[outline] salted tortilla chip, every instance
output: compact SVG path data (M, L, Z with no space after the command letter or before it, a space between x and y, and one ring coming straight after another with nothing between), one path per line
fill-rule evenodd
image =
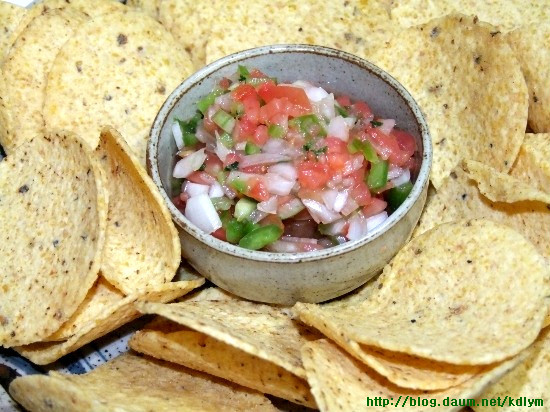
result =
M550 225L550 210L546 203L529 201L517 202L511 204L500 202L492 202L480 193L476 183L470 179L462 167L457 166L434 196L427 202L417 227L413 233L413 238L440 224L463 219L478 219L483 218L506 224L521 233L536 246L540 253L547 258L550 258L550 233L547 229Z
M468 15L476 16L482 21L490 23L502 31L509 31L522 25L535 24L548 21L550 17L550 1L546 0L529 1L519 0L486 0L482 1L468 0L439 0L435 1L415 0L401 0L393 2L391 12L392 19L407 27L428 22L429 20L449 14L458 12Z
M479 161L500 171L507 172L512 166L523 140L527 121L528 97L526 84L514 54L502 36L494 33L494 28L464 15L453 15L434 20L424 25L413 27L393 37L386 45L366 55L371 61L387 71L405 86L419 104L427 120L433 143L433 164L431 172L431 180L436 189L440 188L444 179L463 158Z
M158 19L159 13L159 9L162 2L161 0L126 0L126 6L138 9L143 12L155 19Z
M75 131L93 148L97 145L102 125L111 125L120 132L140 162L144 165L147 141L151 125L160 107L171 92L193 70L188 55L160 23L141 12L127 9L97 16L81 26L79 30L62 48L54 62L47 81L46 96L43 114L48 128L62 128Z
M156 358L172 362L231 381L242 386L279 397L308 407L317 408L307 383L279 366L249 354L204 334L192 330L162 318L158 318L143 329L135 333L128 345L134 350Z
M291 316L284 309L261 304L244 301L196 301L171 304L145 303L138 306L143 313L156 314L203 333L229 345L281 367L301 378L305 378L305 372L301 362L300 347L309 340L315 339L319 336L306 326L292 320Z
M478 400L479 405L472 408L477 412L497 412L495 411L508 412L523 411L530 408L545 410L537 408L542 406L547 407L550 403L550 381L548 378L550 375L550 328L543 330L533 345L527 349L527 358L504 377L486 390L483 393ZM500 396L501 399L510 398L514 400L514 406L510 406L509 402L504 402L504 406L482 406L482 399L496 399ZM520 398L523 402L522 405L518 405L516 400ZM529 402L539 401L538 405Z
M2 67L2 73L5 79L7 88L3 91L3 97L9 104L0 105L0 109L6 109L5 121L0 129L1 141L5 149L9 152L22 143L44 132L44 119L42 113L42 109L44 102L47 76L54 60L63 44L72 36L74 31L88 19L87 15L70 7L64 8L48 9L34 18L21 33L9 51Z
M101 270L107 280L126 294L141 290L146 290L170 281L175 275L181 259L181 246L177 231L172 221L171 216L158 190L119 133L111 128L106 128L101 131L100 141L96 153L107 176L107 186L109 193L109 207L106 239Z
M525 138L515 163L511 171L511 175L523 180L542 191L550 193L550 134L526 134Z
M61 333L68 335L68 339L60 342L44 342L23 346L16 347L15 350L28 359L37 364L41 365L53 362L65 355L78 349L88 343L139 317L140 313L136 308L136 302L143 300L158 302L168 302L178 298L204 283L204 279L190 281L170 282L144 292L144 291L125 296L114 288L106 286L104 281L99 281L91 291L86 300L86 306L79 308L76 316L63 326Z
M14 32L27 11L26 9L8 2L2 1L0 4L0 22L2 22L0 29L0 61L4 60L11 46L12 33Z
M465 161L464 166L469 178L476 181L480 192L491 201L496 202L500 202L511 203L523 201L538 201L550 204L550 193L544 192L533 186L519 179L509 175L495 171L494 169L476 161Z
M100 167L86 147L72 134L53 134L38 136L20 147L0 163L0 253L2 260L0 271L0 288L2 295L0 302L0 345L7 347L39 341L50 335L72 316L97 278L105 237L108 197L105 180Z
M545 21L534 24L525 25L507 34L506 38L511 46L517 57L526 80L529 91L529 114L528 119L529 125L533 131L540 133L545 132L550 132L550 25L546 19ZM547 7L550 7L549 1Z
M510 370L522 360L521 355L506 361L486 373L478 375L470 380L446 390L434 392L418 391L404 389L392 384L349 356L335 345L325 340L319 340L305 345L302 351L304 364L312 391L321 410L327 411L358 412L367 411L372 412L387 411L391 408L404 408L408 411L415 412L425 412L427 409L442 412L459 410L460 400L472 399L490 384L498 379ZM449 400L449 406L443 406L445 398ZM381 402L387 402L384 406ZM375 399L379 400L376 404ZM416 404L412 405L413 400Z
M399 27L389 20L388 11L382 2L375 0L340 0L328 2L318 2L291 0L276 3L266 2L241 2L233 0L229 2L223 2L224 10L224 19L216 18L211 22L211 31L206 44L206 59L208 63L226 55L246 49L263 45L289 43L316 44L335 48L357 54L380 47L390 32Z
M315 304L298 304L294 307L304 322L319 329L328 329L356 342L437 361L460 365L477 365L494 363L515 355L532 343L538 335L547 312L550 287L546 262L533 245L517 232L506 226L483 220L468 220L439 226L410 241L386 267L380 280L382 287L375 296L358 307L327 309Z
M225 291L218 287L212 286L210 287L206 287L190 294L181 299L183 301L187 302L196 301L215 301L238 300L242 299L230 293Z
M33 412L71 412L76 410L80 412L105 411L119 411L146 412L150 411L167 412L179 411L232 412L237 410L256 411L278 411L263 395L172 364L131 354L124 354L84 375L71 375L52 372L48 375L34 375L17 378L10 384L10 394L27 409Z

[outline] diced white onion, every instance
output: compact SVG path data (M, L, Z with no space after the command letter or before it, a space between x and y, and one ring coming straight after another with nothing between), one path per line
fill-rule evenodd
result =
M318 223L330 223L339 219L341 216L340 214L330 211L325 205L321 203L311 199L302 199L302 203L305 205L313 219Z
M265 212L257 209L256 209L249 215L248 219L253 223L257 223L263 219L269 214Z
M268 153L284 155L293 158L297 157L301 155L301 151L291 145L288 141L284 139L280 139L272 138L267 141L262 148L262 153Z
M291 163L283 162L270 166L268 169L268 173L271 173L279 175L284 178L290 181L295 181L297 178L297 170Z
M222 162L225 162L228 154L232 153L232 150L228 148L223 144L219 138L219 137L216 131L216 145L215 152L216 154Z
M345 162L344 168L342 172L343 176L347 176L354 172L362 167L364 159L364 156L361 154L354 154L356 155L352 155L351 159Z
M357 240L363 238L367 233L367 226L366 221L360 212L349 219L349 224L348 231L346 237L350 240Z
M172 125L172 132L174 140L178 149L179 150L180 150L184 147L183 136L180 126L178 121L174 121Z
M335 137L347 142L349 138L349 127L347 123L342 116L337 116L332 118L328 126L327 132L328 136Z
M234 100L233 99L231 95L231 93L226 93L219 96L215 98L215 104L217 105L227 112L229 112L231 109L232 104Z
M396 178L403 174L404 170L404 169L394 165L392 165L389 167L388 174L388 180L391 180Z
M394 119L381 119L378 121L382 123L382 125L378 127L382 132L386 134L390 134L396 123Z
M332 236L342 235L345 227L348 221L344 218L336 221L326 226L323 232L325 234Z
M224 191L221 185L217 182L214 182L210 187L208 192L208 196L211 198L220 197L224 196Z
M348 126L350 128L351 128L355 125L356 119L357 118L351 117L345 117L344 120Z
M205 149L203 148L193 153L178 161L175 166L173 173L173 177L178 178L185 178L195 171L199 169L206 159Z
M197 129L195 135L199 141L203 143L214 142L215 138L208 132L206 130L202 124L201 122L197 127Z
M208 185L199 184L188 181L187 181L185 185L184 192L188 194L189 197L193 197L199 195L208 193L210 189Z
M339 191L335 199L333 206L333 210L338 213L341 212L347 201L349 194L347 191Z
M188 219L199 228L205 232L210 234L211 233L222 227L222 223L210 199L207 194L203 194L192 197L186 202L185 214L186 218Z
M334 211L334 203L338 194L338 191L334 189L328 189L330 190L326 190L322 191L321 196L324 203L327 208L333 211Z
M277 202L278 201L277 196L271 196L267 201L263 201L257 204L257 209L263 212L270 214L276 214L278 205Z
M309 100L313 102L318 102L327 97L329 94L327 91L320 87L307 87L306 89L305 87L305 92Z
M230 187L226 185L222 185L222 190L223 188L224 195L230 199L234 199L237 195L237 192L235 191Z
M252 179L257 179L261 177L261 176L256 174L248 173L237 171L231 171L227 177L226 181L229 183L233 182L235 180L241 180L244 182L248 182Z
M283 155L279 154L265 153L259 153L255 154L249 155L243 157L239 164L239 167L243 168L257 165L272 164L280 162L289 161L290 157Z
M395 188L410 181L410 173L409 169L405 169L403 173L399 176L396 178L391 180L391 182Z
M263 177L263 181L266 188L268 192L274 194L282 196L289 195L294 186L295 181L291 181L277 174L267 172Z
M304 209L304 206L301 201L297 198L292 198L290 201L279 206L277 213L280 218L284 220L295 215Z
M244 151L246 147L247 142L245 141L241 142L239 142L235 144L235 150L242 151Z
M314 110L317 114L321 115L329 120L335 117L336 114L335 109L335 104L334 95L331 93L322 99L318 101L313 103Z
M366 219L366 224L367 232L371 231L381 224L387 220L388 216L387 212L385 211L370 217Z
M348 198L343 208L342 208L341 212L344 216L348 216L349 215L356 210L359 206L355 201L354 199L348 196Z

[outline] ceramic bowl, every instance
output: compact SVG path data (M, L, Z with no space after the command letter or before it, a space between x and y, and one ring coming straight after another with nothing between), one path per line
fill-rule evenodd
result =
M341 51L317 46L295 45L276 45L247 50L225 57L203 68L188 78L173 91L158 113L152 128L148 148L147 163L150 174L166 202L179 231L184 256L197 271L223 289L250 300L287 305L297 302L321 302L340 296L362 285L383 268L409 238L421 214L426 198L432 154L431 142L427 125L420 108L404 87L384 71L369 62ZM196 110L194 103L211 91L219 80L234 73L239 65L257 68L282 82L291 82L299 79L309 81L339 95L348 95L354 100L366 100L378 117L395 119L398 127L411 133L416 139L419 163L414 179L414 187L405 202L383 223L362 239L345 243L328 249L301 253L276 253L248 250L219 240L203 232L190 222L171 202L171 175L175 162L176 147L170 130L175 118L190 118Z

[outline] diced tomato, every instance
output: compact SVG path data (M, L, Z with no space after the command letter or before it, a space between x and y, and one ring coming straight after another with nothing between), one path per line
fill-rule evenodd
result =
M253 137L253 141L256 145L263 146L267 141L269 139L268 130L267 126L263 125L259 125L256 129Z
M367 185L362 181L358 181L354 186L351 191L350 195L356 202L360 206L365 206L371 202L371 194L369 189Z
M227 241L226 234L226 232L224 228L220 228L218 229L212 233L212 237L213 236L223 241Z
M310 189L317 189L324 186L330 178L330 172L329 167L326 163L322 163L315 161L310 160L306 160L297 165L298 176L298 180L300 184L303 188Z
M283 231L285 228L285 224L284 226L283 222L280 217L275 214L270 214L267 216L258 223L263 226L268 225L275 225L282 229Z
M250 73L250 77L253 78L266 78L269 77L258 69L253 69Z
M328 137L324 141L327 148L326 158L329 166L333 171L340 171L345 167L346 162L350 160L350 156L345 142L337 138Z
M258 180L251 184L251 185L247 193L248 196L253 198L258 201L265 201L269 199L270 195L265 186L261 181Z
M232 152L227 154L225 161L223 164L224 167L232 164L236 162L240 162L242 156L236 153Z
M241 119L237 119L235 125L232 136L234 141L241 142L246 141L252 138L256 129L256 124L253 122L245 115Z
M343 95L336 98L336 102L341 106L343 107L347 107L351 105L351 101L348 95Z
M260 103L258 99L254 97L248 97L243 100L244 112L244 116L252 123L256 125L259 123L260 107Z
M405 131L393 128L391 135L394 136L401 150L410 157L413 155L416 150L416 142L413 136L409 133Z
M309 100L305 92L302 88L282 85L276 85L270 81L259 86L257 91L261 98L267 103L275 99L287 98L292 105L297 106L297 108L301 114L300 115L311 113L312 108Z
M288 129L288 114L284 113L278 113L268 119L270 125L271 124L282 126L285 131Z
M373 113L369 106L364 102L360 101L359 101L350 106L351 107L352 113L361 118L367 118L365 119L371 118L373 117Z
M221 79L219 83L220 88L225 89L229 88L231 82L227 77L226 79L225 77Z
M183 201L179 195L177 196L176 196L172 199L172 203L173 203L175 207L183 213L185 209L185 201Z
M237 101L243 101L247 99L248 98L253 98L258 99L258 96L255 89L252 85L248 84L240 84L237 88L232 91L232 97Z
M190 182L206 185L210 185L216 182L216 179L212 176L205 172L201 171L196 171L192 173L186 178Z
M363 207L362 212L366 219L367 218L373 216L380 213L385 210L387 206L387 202L381 199L374 197L372 197L370 203Z
M212 134L214 134L216 130L219 130L217 125L209 118L208 117L204 117L203 121L203 125L206 131Z
M216 154L212 153L207 153L207 158L205 162L205 167L204 171L210 175L213 176L217 176L217 175L223 168L223 164L222 162Z
M274 99L260 108L260 121L265 124L269 122L273 118L278 115L287 114L287 108L290 104L287 98L283 98L279 99Z
M404 165L410 157L410 155L403 151L394 137L386 134L377 128L367 128L366 130L369 136L369 140L373 145L382 158L387 159L393 164L400 166Z
M257 164L259 165L255 165L242 168L239 168L239 170L246 173L255 174L264 174L267 172L267 168L268 166L264 164Z

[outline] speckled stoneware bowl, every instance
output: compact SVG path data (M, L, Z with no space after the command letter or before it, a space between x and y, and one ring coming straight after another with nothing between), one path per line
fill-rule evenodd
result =
M288 305L298 302L320 302L340 296L362 285L379 271L398 251L408 239L421 214L426 198L432 154L431 143L428 128L418 105L401 84L373 64L349 54L324 47L300 45L278 45L252 49L228 56L205 67L184 81L169 97L160 110L152 127L147 157L148 171L164 197L180 233L183 255L200 273L220 287L244 298L265 302ZM394 118L398 127L412 134L416 139L420 164L416 173L414 187L405 202L381 225L364 238L324 250L291 254L247 250L219 240L203 232L191 223L171 202L171 176L175 162L176 145L171 133L171 126L175 117L186 119L195 113L195 103L212 90L220 79L235 73L238 65L257 68L282 82L292 82L299 79L309 81L339 95L345 95L368 102L375 114L383 118Z

